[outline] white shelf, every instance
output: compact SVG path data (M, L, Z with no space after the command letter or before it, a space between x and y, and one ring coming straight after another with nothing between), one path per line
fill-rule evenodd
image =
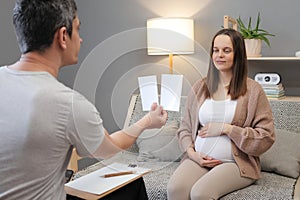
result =
M300 57L248 57L247 59L251 61L251 60L256 61L263 60L261 61L265 60L269 60L273 61L271 60L277 61L275 60L281 61L279 60L286 61L284 60L289 61L296 60L300 60Z
M300 61L300 57L292 56L284 56L278 57L274 56L269 57L265 57L261 56L263 57L248 57L247 60L250 61ZM277 99L269 98L269 100L282 101L296 101L300 102L300 96L288 96L288 95L283 98Z

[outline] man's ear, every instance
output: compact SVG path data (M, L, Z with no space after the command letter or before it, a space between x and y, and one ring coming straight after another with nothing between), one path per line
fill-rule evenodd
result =
M66 28L67 27L63 27L57 30L57 41L59 45L62 49L66 49L67 47L67 40L68 34Z

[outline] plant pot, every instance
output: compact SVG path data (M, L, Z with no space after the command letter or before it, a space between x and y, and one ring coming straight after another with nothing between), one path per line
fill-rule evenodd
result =
M261 52L262 40L260 39L245 39L245 44L247 57L261 57Z

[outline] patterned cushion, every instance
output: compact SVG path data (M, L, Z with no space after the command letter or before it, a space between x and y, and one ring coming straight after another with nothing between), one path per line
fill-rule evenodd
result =
M267 171L274 172L279 174L293 178L299 177L300 169L300 147L299 143L300 139L300 135L293 132L280 129L275 129L276 136L276 140L272 147L260 157L261 161L262 170Z
M145 130L138 138L136 142L138 146L139 152L137 159L139 161L175 161L179 160L182 154L178 144L178 139L176 133L179 127L178 121L171 121L160 129L155 129Z

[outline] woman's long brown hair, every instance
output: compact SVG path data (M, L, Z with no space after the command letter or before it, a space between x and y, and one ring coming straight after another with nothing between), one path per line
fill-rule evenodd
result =
M238 31L231 29L222 29L216 33L216 34L213 38L210 51L210 61L208 73L206 81L207 87L205 93L207 98L211 97L213 93L217 91L219 80L219 71L215 66L212 60L213 49L214 45L215 38L219 35L227 35L230 37L233 47L234 55L233 66L232 71L233 75L229 85L228 92L232 100L234 100L241 96L245 94L247 90L247 72L248 74L247 59L245 45L244 40L242 36Z

